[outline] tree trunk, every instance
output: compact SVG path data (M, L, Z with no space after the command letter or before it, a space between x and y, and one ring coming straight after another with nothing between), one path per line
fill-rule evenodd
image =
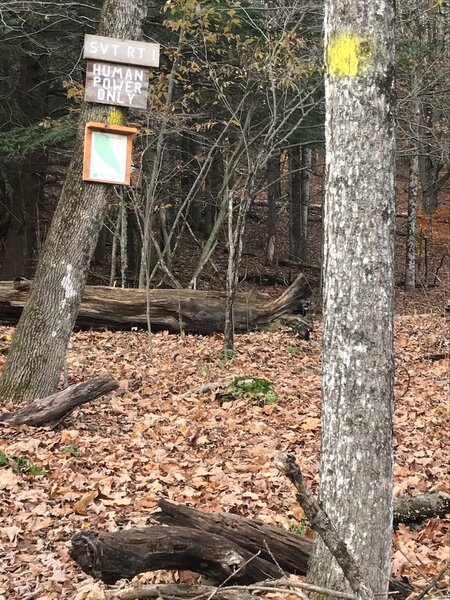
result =
M149 308L152 326L152 330L165 330L207 334L224 330L226 293L218 291L184 290L180 289L156 289L148 291ZM310 296L310 288L307 280L303 275L299 275L292 285L281 296L269 301L265 295L250 293L238 293L235 300L234 313L235 329L240 332L259 329L272 330L289 327L303 337L307 337L311 327L308 321L302 318L304 313L303 302ZM99 286L86 286L76 322L79 327L104 327L124 329L134 326L147 327L147 291L139 289L128 289ZM27 300L28 292L13 289L11 282L0 283L0 322L11 324L16 323Z
M300 213L300 260L305 264L307 260L307 243L308 221L308 216L310 201L310 184L312 160L312 150L310 146L302 146L301 162L300 185L300 202L301 206Z
M289 148L289 155L288 159L289 169L288 183L289 187L289 255L292 260L301 260L301 211L302 207L301 200L301 184L300 171L301 167L300 146L294 146Z
M60 199L39 261L31 294L16 331L0 383L0 398L18 401L28 401L49 395L56 390L69 339L79 307L90 261L96 246L110 187L106 184L83 182L82 177L84 134L85 122L90 121L107 122L109 106L83 103L74 151ZM100 19L99 34L110 37L135 39L141 36L143 22L146 16L147 4L144 0L105 0Z
M7 207L9 216L5 239L0 252L0 279L8 279L19 276L29 277L34 274L40 242L37 225L40 207L42 208L43 192L46 170L46 154L42 148L29 155L5 166L7 185ZM48 93L50 85L48 74L48 56L44 53L38 53L32 41L34 26L24 20L24 37L21 46L23 52L20 62L20 79L21 100L15 111L14 122L21 122L25 127L43 120L48 115Z
M221 197L221 192L223 184L223 177L224 169L222 149L219 147L216 151L212 160L210 168L206 176L205 185L205 198L206 204L205 208L204 225L205 235L209 237L213 230L219 208ZM214 129L215 133L217 134L217 128Z
M392 0L357 1L343 0L327 0L325 13L327 170L325 201L323 381L322 440L320 502L360 569L365 597L386 597L389 577L392 528L392 466L393 354L392 349L394 194L394 9ZM311 561L309 578L312 583L333 589L349 591L349 586L324 543L319 540Z
M270 562L275 558L278 565L284 570L290 573L306 574L308 561L313 547L313 541L306 537L285 530L279 527L264 524L260 522L229 513L205 513L186 506L172 503L165 499L160 499L158 505L162 512L154 515L157 522L172 526L182 526L220 535L252 553Z
M417 209L417 204L419 181L419 160L417 155L410 157L409 174L408 205L406 248L405 288L409 291L415 290L416 270L416 231Z
M269 158L267 162L266 172L268 212L267 217L267 235L268 237L266 253L266 260L273 265L276 261L275 251L276 243L277 209L277 202L279 202L281 194L280 175L280 151L276 150Z
M38 399L25 407L12 413L5 413L0 416L0 422L10 422L17 425L26 424L30 426L38 427L51 422L57 421L75 408L117 388L118 384L110 374L104 374L87 381L75 384L46 398Z
M450 511L450 489L410 497L408 496L397 499L394 504L394 522L398 523L402 523L422 521L429 518L436 517L445 517Z
M185 199L193 188L199 169L199 160L197 154L199 151L199 145L191 133L185 133L182 138L181 149L184 166L184 172L181 181L182 195ZM199 189L192 198L187 211L187 215L188 221L194 232L201 232L201 224L202 208L201 193Z

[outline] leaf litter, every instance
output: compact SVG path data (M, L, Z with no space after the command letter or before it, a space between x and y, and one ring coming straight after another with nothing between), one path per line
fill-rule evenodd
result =
M237 352L232 362L221 361L222 336L170 335L166 332L153 335L149 349L146 332L74 332L68 355L69 385L108 371L121 383L118 391L76 409L56 430L0 425L0 452L7 457L24 457L38 468L37 474L0 465L0 600L102 597L101 587L80 571L67 554L69 540L76 531L91 528L107 531L148 525L160 496L206 511L228 511L294 530L304 526L302 509L297 505L293 488L271 463L275 450L294 452L311 489L317 493L319 478L320 425L321 326L318 322L310 341L305 342L288 333L257 332L237 336ZM448 488L447 474L449 405L446 395L449 360L430 361L421 357L435 352L445 333L445 318L437 316L396 317L395 496L410 495ZM393 577L408 577L418 591L441 569L448 557L449 520L433 518L418 526L399 525L394 534ZM267 404L237 397L228 402L220 402L220 393L226 383L243 376L271 381L277 400ZM138 576L145 581L186 581L186 574L161 572ZM12 328L0 328L0 334L11 335Z

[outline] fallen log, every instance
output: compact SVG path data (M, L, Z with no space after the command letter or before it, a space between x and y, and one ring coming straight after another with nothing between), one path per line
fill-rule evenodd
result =
M270 562L274 562L287 573L306 575L309 557L312 551L314 542L305 536L293 533L275 526L268 525L229 513L205 513L184 505L175 504L165 499L161 499L158 503L161 513L155 513L152 518L159 523L186 527L219 534L225 538L238 544L253 553ZM390 591L396 593L398 598L407 598L413 590L408 583L390 578Z
M183 505L174 504L165 499L160 499L158 503L161 513L156 513L152 516L155 521L172 526L181 526L219 535L270 562L276 561L281 568L290 573L306 574L309 557L312 551L313 543L309 538L290 532L279 527L268 525L229 513L205 513Z
M84 531L76 533L72 538L69 554L85 573L110 585L121 579L130 579L140 573L160 569L189 570L199 573L219 583L226 581L244 585L269 578L279 577L280 573L277 567L220 536L182 527L171 527L156 526L147 528L124 530L113 533L93 531Z
M110 374L106 373L89 380L75 384L63 390L44 398L36 400L24 407L16 411L5 413L0 416L0 422L8 422L19 425L24 424L36 427L59 420L72 411L76 407L88 402L117 388L119 384Z
M415 522L434 517L444 516L450 513L450 489L440 491L432 492L428 494L423 494L416 496L409 496L396 499L394 503L394 523L402 523Z
M72 537L72 546L69 552L72 559L88 574L109 584L114 583L122 578L129 579L140 573L158 569L190 570L203 575L220 584L224 583L246 585L282 576L281 570L289 573L306 574L305 555L312 546L312 541L302 536L235 515L204 513L165 501L160 505L171 514L165 513L164 518L173 519L176 511L178 523L196 523L201 529L190 526L157 526L107 533L92 531L80 531ZM397 592L397 598L407 598L412 589L408 584L391 579L390 589ZM221 536L204 530L222 526ZM197 515L202 515L205 519L199 519ZM250 536L245 540L245 532ZM287 540L283 549L283 539ZM292 550L292 557L287 558Z
M226 292L183 289L155 289L148 292L150 322L153 330L207 334L223 331L226 296ZM237 294L234 305L234 315L235 331L242 332L257 330L276 330L282 328L289 328L295 331L302 337L308 338L311 325L304 317L304 301L310 296L310 287L305 276L301 274L286 291L274 300L268 300L266 296L251 292ZM147 298L146 291L142 289L127 289L102 286L86 286L76 323L77 327L105 327L115 329L128 329L133 326L147 328ZM0 324L16 324L28 297L28 290L22 286L15 290L13 282L0 282Z

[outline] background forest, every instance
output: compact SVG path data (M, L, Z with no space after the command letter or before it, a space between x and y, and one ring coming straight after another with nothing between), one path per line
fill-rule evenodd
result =
M161 67L151 70L148 111L130 111L129 122L140 128L134 158L133 185L129 188L111 187L108 212L90 271L89 283L143 287L148 276L150 286L220 289L224 284L224 270L238 268L241 283L289 283L302 264L319 287L321 258L321 216L324 164L324 137L322 4L315 2L245 4L172 0L150 6L145 39L161 43ZM0 76L0 278L31 277L64 181L84 90L85 68L81 53L84 34L95 32L101 6L97 1L81 5L68 1L49 3L6 1L1 6ZM448 194L449 176L448 39L446 2L400 0L397 15L397 87L398 101L397 146L397 283L411 289L443 283L448 267ZM442 302L432 291L428 303ZM244 241L242 266L240 262L241 237Z

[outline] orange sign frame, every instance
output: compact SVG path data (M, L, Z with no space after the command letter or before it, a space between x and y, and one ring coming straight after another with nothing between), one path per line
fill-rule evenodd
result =
M133 127L114 125L96 122L87 122L85 128L84 156L83 169L83 180L88 182L103 183L117 185L130 185L131 171L131 165L132 143L138 131L137 129ZM108 165L106 161L102 161L93 147L94 141L94 134L98 132L105 134L104 139L109 156L112 156L116 165L119 164L120 169L117 172L117 176L112 177L113 169L108 169ZM125 143L121 149L119 146L120 156L114 156L111 142L114 138L117 142L121 142L120 137L124 138ZM103 175L102 172L102 167L94 164L94 160L103 164ZM116 139L115 136L121 136Z

